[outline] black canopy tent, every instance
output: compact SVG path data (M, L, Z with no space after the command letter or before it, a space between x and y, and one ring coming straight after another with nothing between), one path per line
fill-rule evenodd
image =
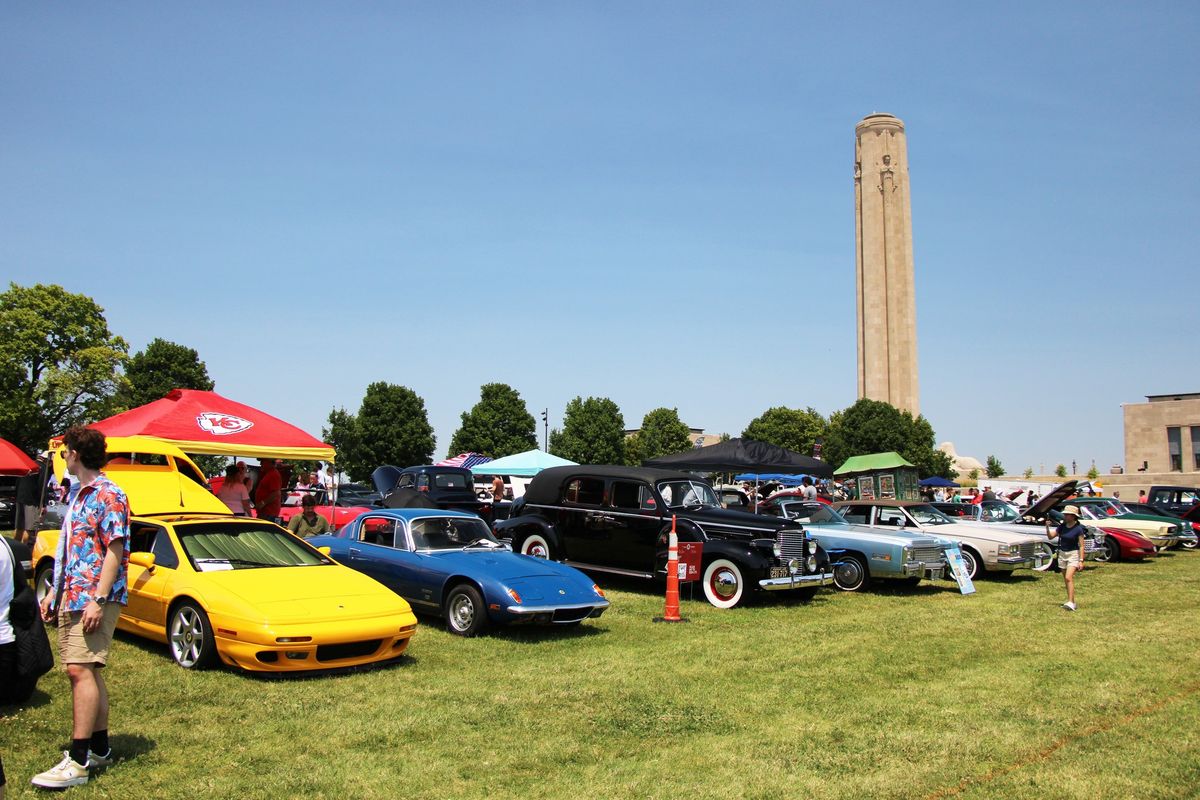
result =
M742 438L734 438L708 446L644 461L643 466L698 472L770 472L794 474L799 473L825 478L833 477L833 468L827 463L766 442Z

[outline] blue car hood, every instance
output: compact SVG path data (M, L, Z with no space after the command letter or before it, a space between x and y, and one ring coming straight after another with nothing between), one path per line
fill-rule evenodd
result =
M476 571L482 571L490 577L500 580L545 576L580 579L586 577L574 568L544 559L516 554L506 550L486 550L479 547L466 550L450 550L425 553L426 557L433 558L445 565L446 570L470 574ZM591 580L587 578L587 585L591 586Z

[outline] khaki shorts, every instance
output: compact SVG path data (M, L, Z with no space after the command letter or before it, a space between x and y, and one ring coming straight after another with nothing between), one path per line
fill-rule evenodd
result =
M99 666L105 665L122 606L111 602L104 607L102 622L98 628L90 633L84 633L81 611L71 612L61 608L58 615L58 643L61 666L65 671L67 664L95 664Z
M1078 568L1081 564L1081 561L1078 550L1073 550L1069 551L1060 551L1058 556L1059 566L1063 571L1070 567Z

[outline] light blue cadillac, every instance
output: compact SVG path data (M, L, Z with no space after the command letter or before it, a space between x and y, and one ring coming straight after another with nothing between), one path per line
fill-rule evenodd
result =
M852 524L827 504L799 499L794 496L783 496L765 501L760 507L760 512L798 520L829 554L834 565L834 584L843 591L858 591L867 587L872 579L899 579L915 584L925 577L936 579L951 576L947 566L946 550L951 545L948 541L926 534L901 530L884 532L868 526Z

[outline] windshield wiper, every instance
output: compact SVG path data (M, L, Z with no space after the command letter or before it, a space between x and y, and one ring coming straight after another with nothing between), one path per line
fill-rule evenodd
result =
M200 558L194 559L196 563L228 563L232 565L237 565L261 567L268 567L281 566L277 564L268 563L238 558L209 557L207 558Z
M477 546L485 546L491 549L503 546L498 543L490 539L481 537L470 542L463 547L466 549Z

